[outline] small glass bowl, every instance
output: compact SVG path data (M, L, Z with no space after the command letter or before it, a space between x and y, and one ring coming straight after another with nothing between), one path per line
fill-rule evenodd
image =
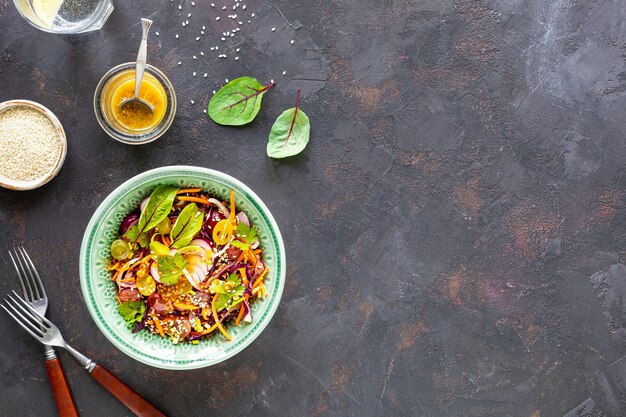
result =
M164 117L158 125L151 129L146 131L134 132L126 131L117 126L108 119L108 113L105 108L108 106L110 97L104 97L105 87L116 76L125 71L132 70L134 76L135 62L129 62L117 66L108 71L102 78L96 88L94 99L94 109L98 122L102 128L108 135L117 140L124 143L134 145L146 144L157 139L167 131L173 122L176 112L177 104L175 92L171 83L165 74L155 67L146 63L145 73L153 76L164 88L166 95L166 109Z

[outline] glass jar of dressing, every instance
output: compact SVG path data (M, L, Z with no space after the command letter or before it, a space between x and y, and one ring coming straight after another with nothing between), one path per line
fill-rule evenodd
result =
M172 124L176 111L176 96L172 85L167 77L159 69L147 64L141 85L139 97L154 106L154 111L150 112L146 107L132 102L122 108L121 104L123 100L134 96L135 84L135 62L120 65L113 68L103 76L96 89L94 100L94 109L98 122L108 135L117 140L129 144L144 144L155 140L165 133Z

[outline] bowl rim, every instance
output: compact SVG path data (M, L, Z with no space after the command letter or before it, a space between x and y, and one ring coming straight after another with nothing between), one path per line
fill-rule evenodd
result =
M81 244L79 266L79 275L83 300L92 319L102 334L119 350L136 361L158 368L172 370L186 370L203 368L220 363L234 356L250 345L264 330L270 322L279 306L284 288L286 275L286 259L284 243L277 223L266 205L251 189L242 182L227 174L219 171L203 167L179 165L172 165L149 170L132 177L111 191L94 212L85 230ZM102 212L116 200L119 194L133 184L132 190L136 189L146 178L155 179L160 174L166 177L173 171L186 171L191 175L198 173L215 177L232 183L248 194L266 218L275 236L277 244L278 285L274 302L268 306L268 310L264 314L264 318L242 343L230 351L217 358L206 358L183 364L153 361L144 356L138 356L114 336L115 332L97 318L98 314L94 304L88 302L89 290L86 277L87 260L91 257L87 251L91 235L97 228Z
M53 168L39 178L27 181L14 180L10 178L0 175L0 186L9 189L17 191L26 191L38 188L46 184L56 177L65 162L67 151L67 140L65 131L61 123L55 114L49 109L41 104L34 101L23 99L16 99L5 101L0 103L0 114L11 109L22 107L30 108L38 111L49 119L55 128L58 134L61 145L61 149L60 154Z

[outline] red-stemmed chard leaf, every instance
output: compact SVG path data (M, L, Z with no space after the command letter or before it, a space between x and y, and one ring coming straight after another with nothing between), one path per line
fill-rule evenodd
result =
M285 111L277 118L270 131L269 140L267 147L267 156L278 159L297 155L305 149L309 141L310 135L310 122L308 117L300 107L300 89L298 92L295 107Z
M276 84L273 82L266 86L261 85L257 79L250 77L241 77L231 81L219 90L211 99L208 106L208 116L215 122L222 125L238 126L250 123L256 116L260 110L263 96L266 91Z

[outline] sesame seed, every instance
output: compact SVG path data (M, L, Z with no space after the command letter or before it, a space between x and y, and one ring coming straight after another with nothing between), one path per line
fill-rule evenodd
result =
M253 13L252 12L251 17L255 17L255 13Z
M194 6L196 5L195 2L191 2L191 5Z
M191 105L192 104L195 104L194 100L190 100Z
M189 26L189 21L188 20L185 22L187 26L188 24Z
M215 50L215 47L210 47L211 52L212 51Z
M236 48L236 52L239 52L240 50L240 48Z
M291 40L290 43L292 46L295 42L295 40Z
M271 30L273 32L275 32L276 28L274 27L272 27Z
M187 17L189 17L187 18L191 17L192 14L190 12Z
M178 33L177 35L176 33L176 39L180 38L179 37Z
M207 78L208 74L209 73L205 73L204 76L204 78Z
M204 26L202 26L202 30L205 30L207 28Z
M240 59L239 58L238 56L234 58L236 61Z
M271 79L271 83L273 84L274 83L274 79Z
M204 52L200 52L201 55L204 56Z
M203 113L207 113L207 110L205 109L203 109Z
M182 6L180 5L178 7L180 11L182 8Z
M219 15L218 17L215 18L216 21L219 21L220 19Z
M182 26L184 27L185 26L185 22L182 22Z
M223 5L222 10L226 10L226 8L228 7L224 6Z
M231 32L230 37L234 37L234 33L232 33Z
M215 7L215 4L213 3L209 4L212 6L210 7Z
M237 23L240 25L244 24L240 21Z
M223 41L225 41L225 38L223 37L220 39Z
M194 55L193 58L194 60L198 58Z
M206 33L203 31L201 31L201 34L203 35Z
M247 6L245 4L244 6L243 4L242 9L245 10Z
M198 37L197 36L196 41L199 41L200 37Z
M249 24L252 22L249 20L246 22Z
M286 71L283 71L282 74L284 77L286 75Z
M155 32L156 36L159 36L159 32Z
M196 72L193 72L193 76L195 77L196 76Z
M212 92L214 96L216 93L216 91L214 90Z
M230 81L226 78L225 81L227 83Z
M177 65L181 65L182 63L180 60L177 64Z

